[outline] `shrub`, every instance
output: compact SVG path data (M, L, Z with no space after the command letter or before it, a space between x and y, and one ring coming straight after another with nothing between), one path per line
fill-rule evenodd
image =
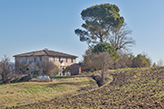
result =
M143 55L139 54L133 59L133 62L132 67L150 67L150 59L145 56L147 55Z
M43 71L44 71L46 75L53 76L57 74L59 70L57 64L56 66L53 62L49 61L45 61L43 65Z
M120 57L113 46L112 46L108 43L104 43L102 42L100 43L95 46L94 47L92 50L93 53L108 52L109 53L114 62L114 63L118 61L119 57Z

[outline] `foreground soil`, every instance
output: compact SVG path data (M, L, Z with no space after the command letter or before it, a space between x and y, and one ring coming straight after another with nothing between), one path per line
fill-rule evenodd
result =
M164 68L162 67L159 67L155 68L146 68L126 69L122 69L114 71L109 72L113 77L113 81L110 83L105 85L105 86L76 95L69 95L62 97L57 97L49 101L19 106L8 107L7 109L47 109L45 108L51 109L60 108L58 109L64 108L68 109L73 108L88 109L86 108L92 109L90 108L97 109L126 109L141 108L146 109L151 108L164 109Z

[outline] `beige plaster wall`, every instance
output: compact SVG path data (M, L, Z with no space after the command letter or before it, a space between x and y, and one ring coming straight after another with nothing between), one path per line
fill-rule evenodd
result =
M75 63L76 63L76 58L73 59L73 63L71 62L71 58L67 58L67 63L66 61L66 57L60 57L61 62L63 59L64 66L69 66ZM59 61L59 57L53 57L49 57L49 61L51 61L58 66L62 66L60 62ZM52 59L54 58L54 60Z
M62 66L60 62L59 61L59 57L55 57L43 56L38 57L40 56L36 57L37 58L37 62L43 62L48 60L53 62L53 63L59 67L61 67ZM66 58L64 57L60 57L60 60L63 60L64 66L64 67L69 66L75 63L76 63L76 58L73 58L73 63L71 62L71 58L67 58L67 62L66 63ZM20 61L18 60L21 58L22 58L22 63L26 63L26 59L27 57L15 57L15 63ZM30 63L34 62L34 58L36 58L32 56L27 58L29 58L29 63ZM53 60L54 57L54 62Z

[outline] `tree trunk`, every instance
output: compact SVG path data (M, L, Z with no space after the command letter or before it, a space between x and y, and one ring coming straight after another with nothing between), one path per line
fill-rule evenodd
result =
M102 37L100 37L100 42L103 42Z
M101 34L101 30L99 33L100 38L99 36L100 40L100 42L103 42L103 37L102 36L104 35Z
M29 73L32 80L32 74L30 70L30 73Z

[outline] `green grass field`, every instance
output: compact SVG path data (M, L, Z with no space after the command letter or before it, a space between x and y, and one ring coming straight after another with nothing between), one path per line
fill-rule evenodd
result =
M164 109L164 67L156 67L152 68L136 68L132 69L132 68L114 70L110 71L110 73L113 77L113 81L109 82L105 85L99 88L94 89L71 95L66 95L62 97L56 97L53 99L48 101L44 101L42 102L19 106L9 107L6 109L25 109L53 109L57 108L62 109L72 109L76 108L85 109L132 109L149 109L147 108L154 109Z
M67 94L71 94L78 93L77 89L78 90L82 87L90 86L91 85L95 85L97 86L94 80L89 76L81 75L76 75L78 76L62 77L54 77L58 80L55 82L23 82L0 85L0 108L6 106L11 106L15 105L26 104L31 103L44 101L54 99L52 98L63 96Z

